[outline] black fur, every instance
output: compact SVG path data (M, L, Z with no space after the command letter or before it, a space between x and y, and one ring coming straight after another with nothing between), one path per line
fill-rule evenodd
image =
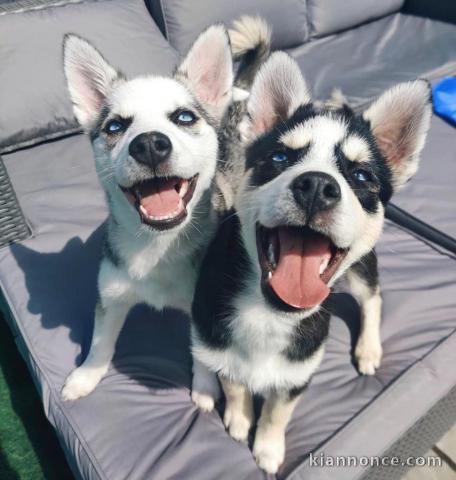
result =
M89 133L89 138L93 143L100 135L104 133L107 140L107 147L112 149L118 139L124 132L112 135L107 135L103 130L107 120L110 116L111 112L109 107L105 104L101 109L96 123ZM116 119L120 120L125 126L125 131L130 126L133 121L133 117L121 118L117 115L113 115L110 121Z
M204 259L196 287L192 310L194 324L201 339L211 348L220 349L228 348L231 343L231 328L229 324L233 301L242 290L244 286L244 281L250 273L251 263L242 241L240 233L240 223L237 215L231 211L223 222ZM314 354L328 335L329 321L329 314L325 310L302 320L297 326L293 334L290 345L283 354L291 362L303 361Z
M303 361L313 355L327 337L329 329L330 314L324 308L322 311L302 320L295 329L290 345L286 351L284 352L287 359L292 362L298 362Z
M239 294L243 287L243 278L248 274L251 267L249 258L240 238L240 224L237 216L230 210L223 221L215 238L209 248L203 262L196 287L192 310L192 315L195 327L202 340L213 348L222 349L230 345L231 337L229 322L232 300Z
M217 131L219 126L217 121L209 114L201 103L193 96L193 108L199 113L200 117L204 119L206 123ZM193 95L191 91L190 94L192 94Z
M101 133L104 123L108 117L110 113L110 108L106 105L104 105L101 109L96 123L89 133L89 137L92 142L97 138L98 138Z
M372 250L358 261L350 267L352 271L366 283L373 294L379 285L378 263L376 254L374 249Z
M259 42L253 49L248 51L241 56L235 78L235 85L241 88L247 89L249 90L254 80L256 74L259 68L268 57L270 53L270 42ZM237 60L238 56L234 59Z
M371 154L372 160L361 165L346 158L339 145L335 146L335 155L339 169L353 189L365 211L374 214L378 209L379 201L384 205L389 201L393 193L392 182L392 173L380 151L377 145L369 124L361 115L357 115L347 105L335 110L316 106L312 104L300 106L290 119L281 122L270 131L259 138L246 150L246 170L252 170L250 186L257 187L267 183L298 162L305 158L308 148L294 150L287 147L280 142L280 137L286 132L291 130L298 125L318 116L330 116L342 120L347 124L347 136L355 134L364 140L367 144ZM366 170L370 178L368 182L361 183L352 176L352 172L358 168ZM277 152L286 152L288 156L288 161L279 163L272 161L272 155Z
M348 128L348 135L355 134L361 138L368 144L372 160L362 165L362 168L367 170L373 177L373 181L366 184L362 190L351 178L351 185L355 188L355 192L360 200L361 205L369 212L374 212L378 209L372 206L378 198L384 206L390 199L393 193L392 182L392 173L378 147L371 129L370 123L364 119L361 115L357 114L346 105L341 109L336 112L347 122ZM340 162L339 167L346 178L350 178L349 173L354 167L354 163L345 158L341 160L338 155L337 157Z
M246 151L246 170L252 169L251 185L257 187L265 184L272 180L305 156L307 149L294 150L286 147L279 140L283 133L292 129L297 125L317 115L317 113L312 104L301 106L289 120L280 123L272 130L258 138ZM278 163L274 162L271 157L275 152L287 152L290 161Z
M308 388L309 382L307 382L307 383L301 386L292 388L286 392L288 402L293 400L300 395Z

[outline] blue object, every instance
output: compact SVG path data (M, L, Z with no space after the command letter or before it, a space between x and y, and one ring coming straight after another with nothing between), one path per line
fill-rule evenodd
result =
M433 104L435 113L449 122L456 127L456 77L446 77L433 87Z

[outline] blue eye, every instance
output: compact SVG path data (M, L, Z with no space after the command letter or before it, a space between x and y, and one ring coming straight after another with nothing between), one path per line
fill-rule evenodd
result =
M112 120L106 125L105 129L106 133L111 134L115 134L121 132L125 130L125 125L119 120Z
M196 117L194 113L188 110L184 110L177 112L174 117L175 121L175 123L183 125L189 125L193 124L196 120Z
M288 160L288 156L286 153L282 152L274 152L271 157L273 161L279 163L284 162Z
M372 178L370 173L362 169L357 169L352 171L352 176L357 180L360 182L367 182L371 180Z

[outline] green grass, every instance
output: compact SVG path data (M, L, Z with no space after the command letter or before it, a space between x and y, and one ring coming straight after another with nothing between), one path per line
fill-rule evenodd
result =
M19 355L11 333L0 313L0 480L69 480L73 478L57 439L54 431L44 415L42 406L25 363Z

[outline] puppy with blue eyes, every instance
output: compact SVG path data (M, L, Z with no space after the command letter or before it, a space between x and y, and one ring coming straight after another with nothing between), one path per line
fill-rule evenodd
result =
M66 36L64 44L64 70L76 118L90 138L100 182L105 192L109 211L106 240L98 278L99 295L92 341L87 358L66 380L62 393L64 400L73 400L91 393L107 371L114 352L115 344L128 312L136 303L146 303L158 310L171 306L190 314L198 267L204 251L217 227L218 217L214 194L216 166L218 162L220 123L233 99L233 62L228 33L222 25L214 25L200 35L171 78L151 75L128 79L111 65L90 43L74 35ZM196 361L194 365L193 399L203 410L212 408L213 397L217 396L218 383L214 375Z
M322 359L329 326L329 315L324 307L335 281L346 274L354 294L359 299L362 315L362 326L355 353L360 373L373 374L381 361L380 327L381 301L374 247L382 231L385 206L396 191L415 174L429 126L431 114L430 88L424 80L400 84L385 93L361 114L355 114L347 105L329 106L313 104L298 66L287 54L279 52L272 55L256 75L246 107L247 113L240 127L245 154L243 163L226 167L236 189L233 212L228 213L203 262L193 305L193 356L219 376L226 398L224 421L231 437L244 442L254 421L252 394L263 395L264 402L255 435L253 453L260 467L275 474L284 460L286 427L298 400Z

